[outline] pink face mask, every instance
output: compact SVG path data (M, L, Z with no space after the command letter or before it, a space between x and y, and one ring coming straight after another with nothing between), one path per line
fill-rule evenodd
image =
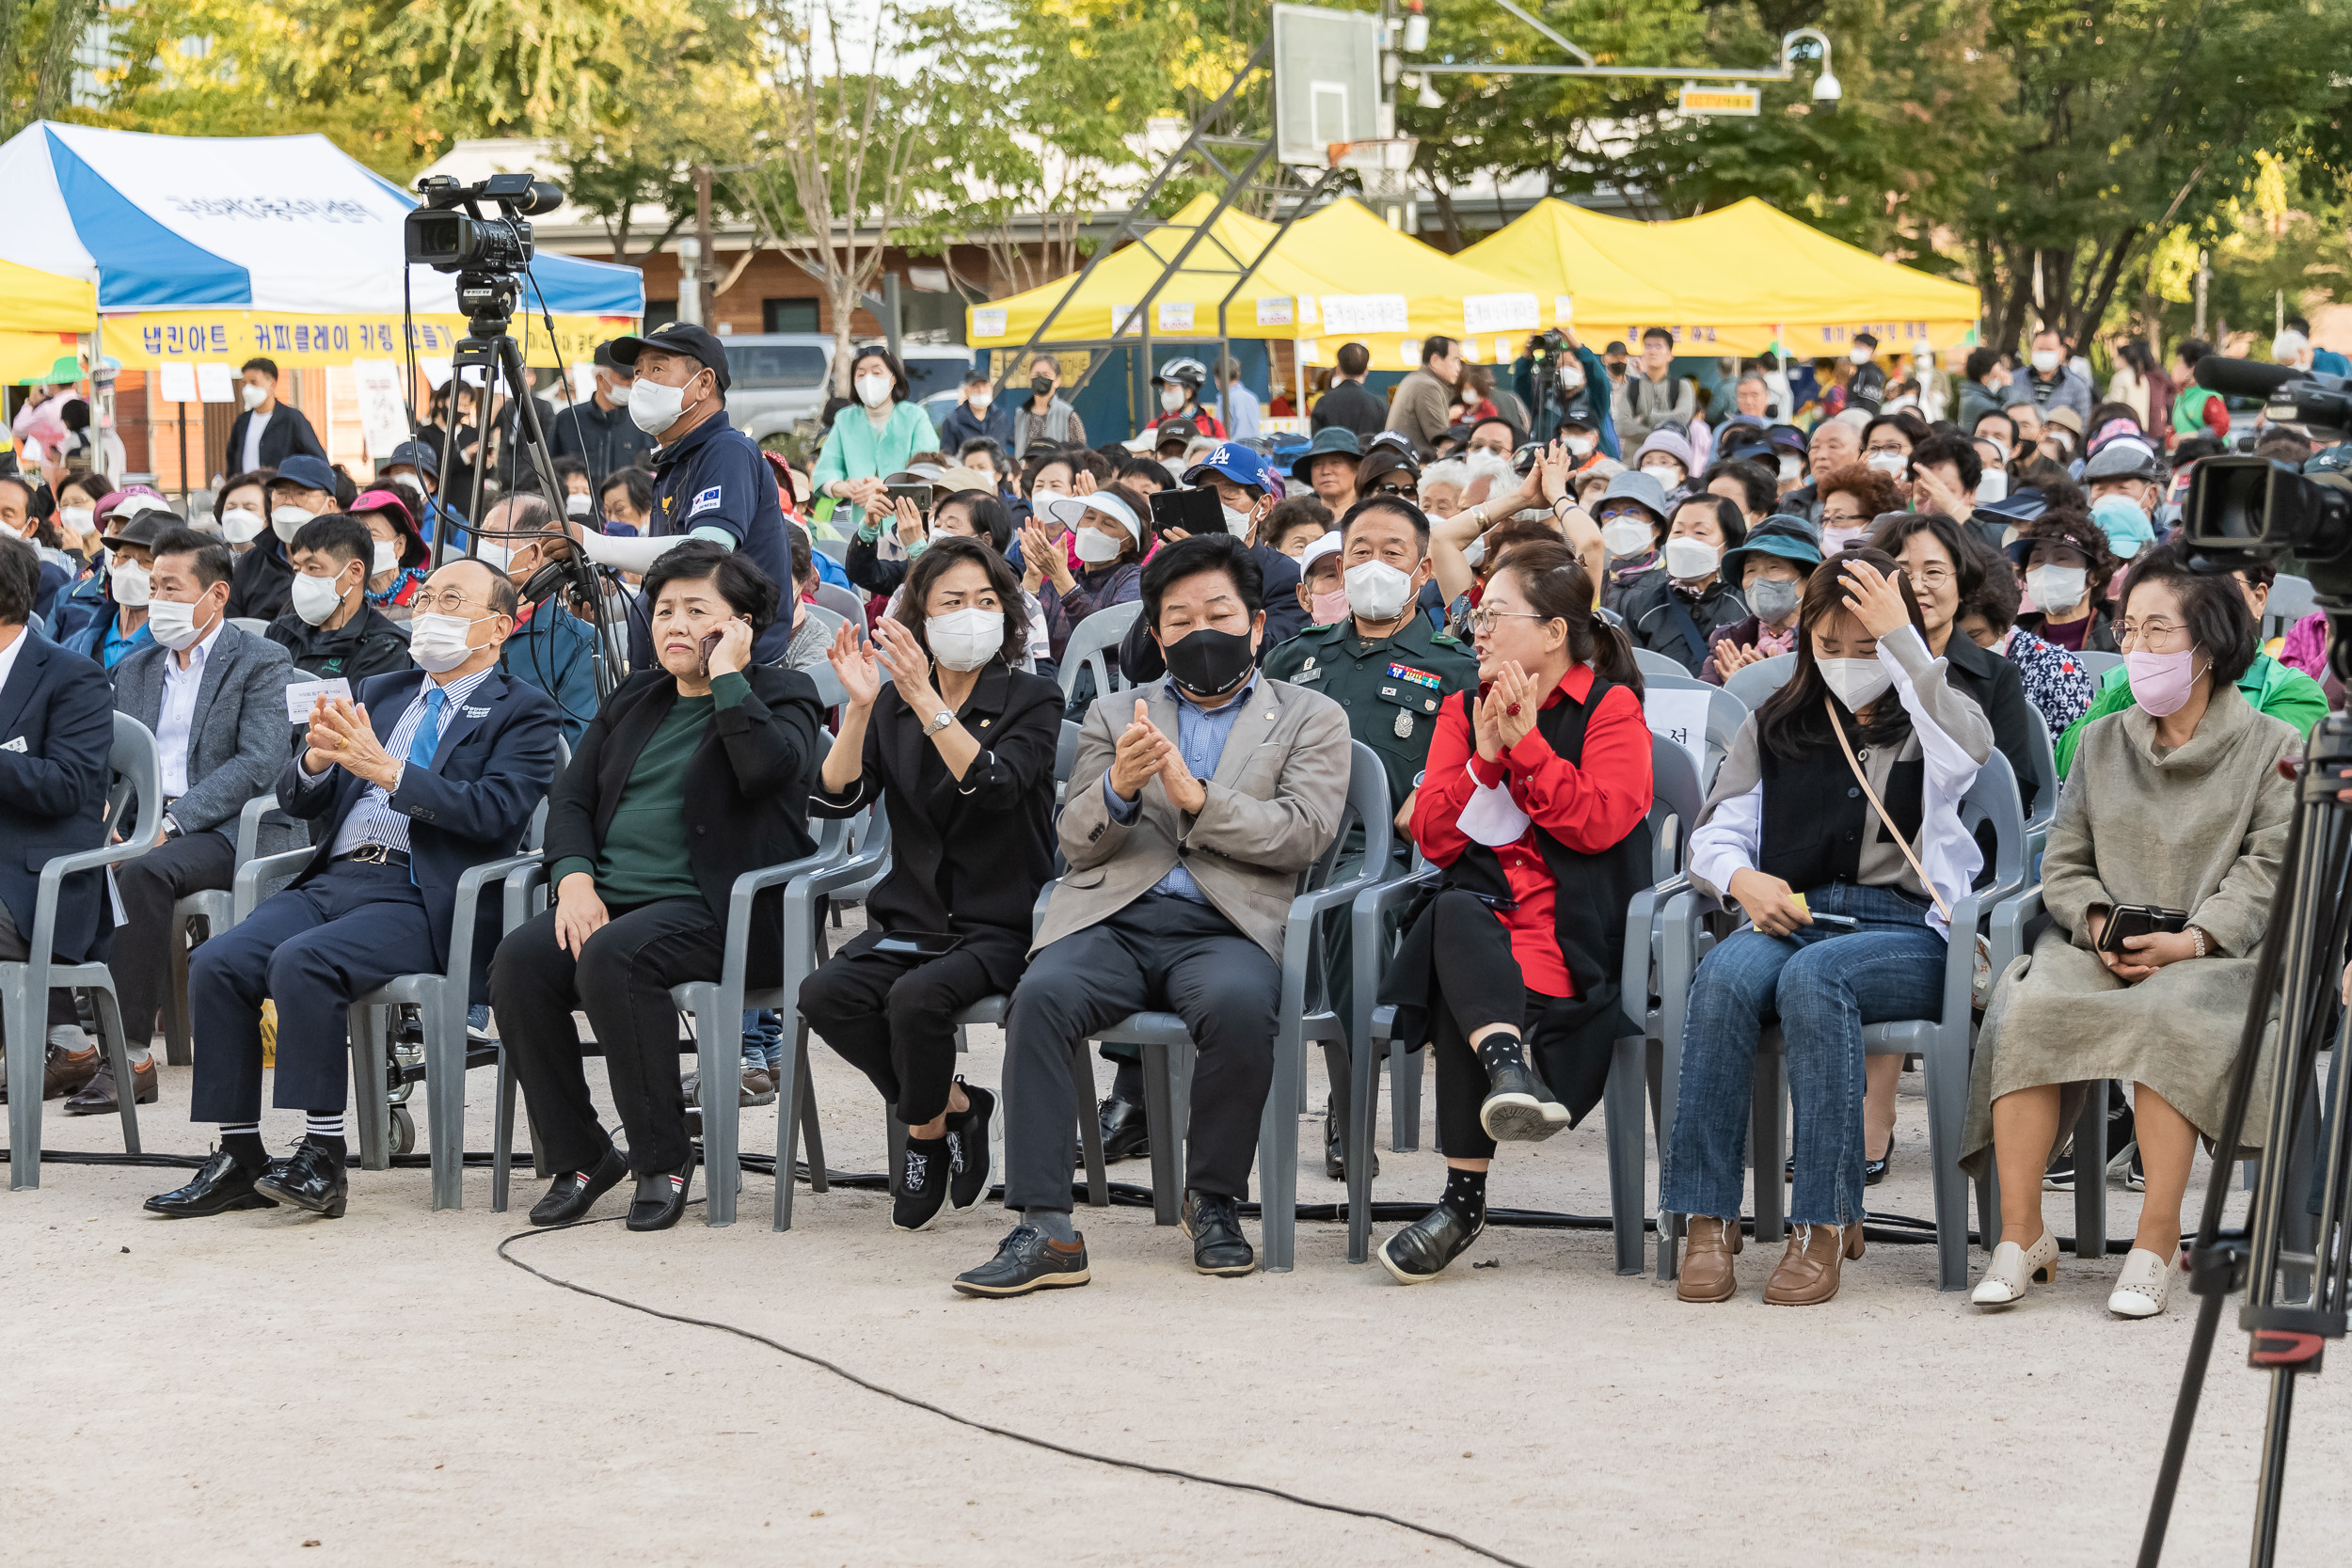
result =
M1310 594L1310 609L1312 624L1318 626L1334 625L1347 619L1350 613L1347 594L1343 586L1331 593Z
M2177 712L2188 699L2198 673L2194 667L2195 652L2194 648L2172 653L2131 652L2123 656L2135 704L2153 716L2162 718Z

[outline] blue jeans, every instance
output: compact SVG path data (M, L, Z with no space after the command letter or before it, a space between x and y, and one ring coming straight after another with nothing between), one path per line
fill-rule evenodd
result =
M777 1009L748 1009L741 1014L742 1057L746 1063L756 1062L771 1071L780 1065L782 1051L782 1020Z
M1702 961L1692 986L1681 1049L1677 1110L1662 1174L1662 1207L1677 1213L1739 1218L1757 1040L1767 1023L1780 1022L1795 1125L1795 1176L1788 1217L1792 1224L1847 1224L1863 1217L1864 1024L1940 1017L1947 943L1925 923L1930 905L1894 889L1833 884L1805 891L1811 911L1849 915L1861 923L1856 932L1816 925L1781 939L1745 927L1717 945ZM1768 1154L1757 1152L1756 1180L1780 1180Z

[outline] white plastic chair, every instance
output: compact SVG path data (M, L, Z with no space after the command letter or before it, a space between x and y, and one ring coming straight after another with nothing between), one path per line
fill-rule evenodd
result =
M1058 678L1066 703L1073 696L1080 667L1094 671L1094 689L1098 698L1132 684L1124 675L1112 676L1103 654L1116 650L1143 609L1140 599L1103 609L1085 618L1072 632L1058 666Z

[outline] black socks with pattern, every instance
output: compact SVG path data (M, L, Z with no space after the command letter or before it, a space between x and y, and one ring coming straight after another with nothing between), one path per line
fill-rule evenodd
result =
M1474 1227L1484 1224L1487 1172L1448 1167L1446 1185L1439 1200L1441 1206L1450 1209Z
M1482 1066L1490 1077L1505 1066L1525 1066L1521 1037L1515 1031L1499 1030L1486 1037L1473 1048Z

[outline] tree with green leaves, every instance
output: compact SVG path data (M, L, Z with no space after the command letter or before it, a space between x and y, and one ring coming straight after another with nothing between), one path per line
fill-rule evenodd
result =
M39 5L28 0L0 0L0 140L12 135L29 122L57 118L70 103L75 69L74 51L102 9L98 0L46 0Z

